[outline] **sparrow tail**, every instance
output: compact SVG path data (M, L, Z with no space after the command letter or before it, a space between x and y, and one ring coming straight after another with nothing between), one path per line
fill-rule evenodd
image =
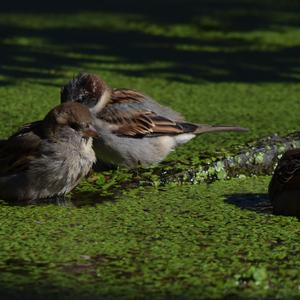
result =
M219 125L221 126L214 125L214 126L203 124L197 124L197 127L195 131L193 132L196 134L200 134L214 132L245 132L250 131L246 128L239 127L233 126L225 126Z
M188 133L188 132L192 133L199 134L214 132L247 132L248 130L249 129L240 127L232 126L213 125L203 124L183 123L179 124L182 126L184 132Z

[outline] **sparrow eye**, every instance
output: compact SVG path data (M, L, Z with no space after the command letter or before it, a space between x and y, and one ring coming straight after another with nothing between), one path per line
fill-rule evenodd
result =
M77 123L72 123L71 122L70 127L77 131L82 127Z
M99 99L93 98L89 99L89 100L87 104L88 107L91 108L95 106L97 104L98 100Z

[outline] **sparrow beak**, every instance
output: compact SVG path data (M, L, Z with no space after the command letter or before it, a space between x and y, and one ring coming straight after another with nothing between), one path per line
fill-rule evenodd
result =
M94 126L90 124L84 131L83 129L83 136L86 137L91 137L95 138L100 136L98 134L97 131Z

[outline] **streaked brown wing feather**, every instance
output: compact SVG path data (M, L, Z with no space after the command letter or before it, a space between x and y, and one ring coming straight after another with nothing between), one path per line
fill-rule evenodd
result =
M123 88L115 88L117 89L113 89L113 92L111 96L111 102L115 104L118 103L142 103L144 100L145 102L145 95L144 95L141 93L134 90Z
M112 131L116 134L120 136L124 136L139 137L147 135L171 134L178 134L183 132L183 127L178 123L168 119L161 116L156 115L154 112L148 111L135 110L129 107L124 110L120 105L111 105L101 111L97 116L101 119L111 124L112 126Z
M110 124L112 132L120 136L127 136L139 138L145 136L161 135L168 134L172 135L187 132L187 126L183 126L188 123L177 122L166 117L162 116L151 110L151 107L170 112L169 108L164 108L143 94L139 92L129 89L122 88L118 89L114 89L111 95L110 101L107 104L97 115L98 118L105 121ZM194 126L193 129L189 128L188 132L195 130L197 126ZM179 114L171 112L178 118Z
M41 127L42 121L38 120L40 121L36 121L29 123L27 123L18 128L18 129L10 138L22 135L27 133L32 132L40 136L42 134L41 129Z
M0 176L7 175L22 171L27 169L28 163L38 155L38 149L41 143L41 139L38 135L31 131L25 132L25 130L22 126L23 129L9 138L9 139L0 144Z

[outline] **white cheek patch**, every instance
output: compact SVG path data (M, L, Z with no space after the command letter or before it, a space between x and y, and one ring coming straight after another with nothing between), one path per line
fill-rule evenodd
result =
M98 102L97 103L93 108L90 108L90 112L93 114L96 114L102 110L106 105L109 102L111 94L111 91L107 90L102 94L102 95Z

